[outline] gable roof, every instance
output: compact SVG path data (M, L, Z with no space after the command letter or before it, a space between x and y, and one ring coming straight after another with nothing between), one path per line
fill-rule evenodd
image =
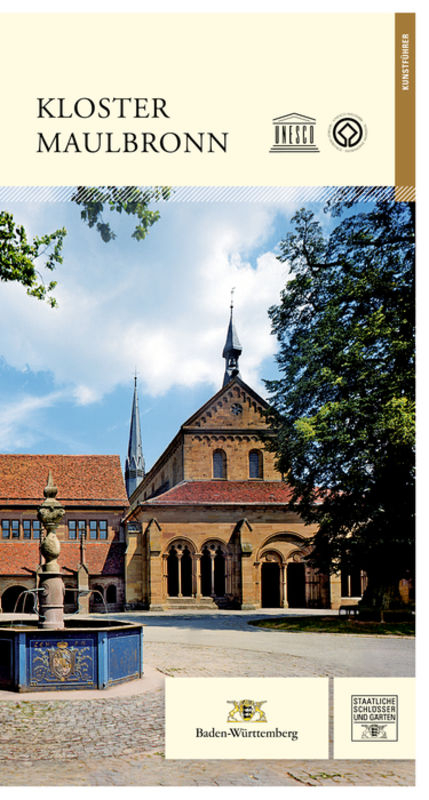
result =
M236 376L228 383L224 386L191 416L187 421L183 423L182 428L191 427L197 418L202 414L224 394L237 384L259 404L264 408L268 408L268 403L254 390L243 381L240 377Z
M290 503L292 495L292 489L288 484L282 481L272 481L250 480L240 481L218 480L198 480L194 481L184 481L180 483L163 493L140 503L141 506L186 505L223 505L227 504L242 505L252 504L257 505L286 505Z
M57 455L0 454L0 503L4 505L40 505L44 498L43 491L46 485L49 470L51 470L54 482L58 489L57 499L67 505L128 505L128 501L123 478L119 455Z
M249 386L239 377L235 376L229 383L222 387L213 395L189 418L183 423L175 436L170 442L146 474L141 482L130 497L131 502L135 501L142 491L143 487L150 485L154 475L156 475L173 451L183 437L184 433L194 426L199 417L214 404L218 401L218 399L231 390L234 386L238 386L252 397L254 401L266 409L269 405L258 393Z

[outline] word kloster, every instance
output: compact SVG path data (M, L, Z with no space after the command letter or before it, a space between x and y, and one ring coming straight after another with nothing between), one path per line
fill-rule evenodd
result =
M46 129L37 133L37 153L61 153L65 154L86 153L162 153L171 154L181 151L185 153L226 153L228 133L207 131L190 132L162 131L68 131L54 131ZM148 119L171 118L166 109L166 100L161 97L104 97L97 99L82 97L73 100L63 97L37 97L38 107L37 119L42 119L49 125L49 120L90 119Z
M159 97L150 98L140 97L103 97L96 100L88 97L81 97L71 101L65 97L37 98L38 106L37 118L54 119L70 119L74 117L82 119L88 119L92 117L103 119L111 117L119 119L130 118L138 119L157 118L161 117L170 118L166 110L166 99Z

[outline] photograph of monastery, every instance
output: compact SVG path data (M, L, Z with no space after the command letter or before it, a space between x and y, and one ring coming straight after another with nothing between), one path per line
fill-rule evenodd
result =
M40 563L40 525L36 515L50 469L67 512L58 531L62 544L61 565L66 577L66 611L93 611L217 609L334 609L358 605L367 587L368 569L354 557L337 557L319 564L312 559L317 522L301 515L295 504L294 485L288 477L295 468L293 446L288 454L266 444L282 431L274 431L268 396L263 397L264 377L272 378L276 358L288 379L290 365L270 337L267 303L277 302L284 283L284 263L291 270L298 265L290 297L297 289L303 256L291 232L280 238L291 226L291 207L260 205L252 209L254 228L251 235L242 205L185 208L166 201L160 204L161 216L144 242L134 241L132 254L140 259L134 273L144 285L144 292L135 284L136 304L127 308L134 339L128 363L139 365L146 403L159 395L147 378L149 370L168 392L169 438L163 433L164 446L160 448L155 436L149 466L140 416L138 380L135 376L130 418L122 417L120 452L112 456L107 435L97 442L98 451L87 454L69 452L37 453L37 437L48 447L39 432L30 451L15 452L10 438L9 451L0 456L1 549L0 568L0 605L2 612L13 612L22 593L37 586ZM67 363L54 364L50 381L67 387L57 400L64 403L64 393L82 393L74 404L77 409L95 405L118 383L112 371L110 382L105 378L109 355L105 348L111 334L108 315L118 313L114 306L106 306L98 353L91 354L90 338L96 336L90 328L76 345L80 365L72 346L61 344L58 358L70 357L73 386L66 384ZM175 245L179 268L161 266L161 258L171 258L164 234L177 236L178 224L191 226L200 251L213 249L212 260L182 278L201 283L201 292L212 293L218 268L223 308L214 295L211 306L191 297L187 284L180 283L180 248L184 240L184 259L190 258L187 240L179 238ZM404 225L402 251L393 252L382 276L387 285L396 260L407 255L408 216L394 218L387 204L362 203L342 210L344 232L361 218L381 226ZM409 603L413 597L411 531L402 529L405 544L392 552L400 602ZM77 242L84 242L93 264L110 249L115 260L125 244L95 242L95 233L73 218L70 239L71 268ZM5 290L9 290L16 315L40 314L42 303L27 297L5 272ZM395 414L385 428L398 423L398 402L402 413L408 413L406 388L410 383L410 364L405 364L402 384L396 368L397 390L392 389ZM199 386L198 402L192 409L193 393L188 390L185 418L171 412L187 370L187 387ZM294 213L299 238L305 225L311 230L313 216L327 225L321 203L313 209ZM391 485L409 491L410 464L407 450L402 470L390 475ZM353 460L340 478L333 468L331 482L341 496L356 490L347 486ZM66 294L58 309L43 308L43 325L69 312ZM162 333L163 307L150 316L151 294L164 301L170 326ZM351 508L351 521L346 533L346 543L361 536L361 549L367 547ZM289 306L290 331L305 348L302 320L294 319ZM384 363L379 342L370 340L365 357ZM64 280L84 280L85 252L76 249L80 270L73 279L64 269ZM306 394L325 392L322 403L335 396L324 384L310 383ZM326 485L319 497L313 486L313 508L323 504L333 489ZM124 325L121 354L127 361L130 334ZM278 335L283 352L292 350L288 330ZM210 222L216 232L199 243L198 224L203 232ZM153 260L158 260L158 280L147 286ZM285 382L277 379L267 386L277 392L277 403ZM326 364L321 363L321 374L337 367L328 352ZM223 234L228 252L215 256ZM318 445L324 466L331 469L323 450L329 442ZM175 337L177 360L172 368L170 349ZM121 364L123 394L126 398L126 365ZM96 374L95 360L104 360L102 378ZM22 358L11 345L11 361L18 365ZM38 367L49 369L49 360L37 356ZM409 299L408 276L404 276L404 302ZM347 378L347 366L336 380L337 385ZM46 217L59 219L54 204ZM344 548L343 531L332 529ZM392 448L391 462L402 458L404 443L399 457ZM30 610L32 599L29 595L21 607ZM234 224L237 243L228 243ZM327 291L317 278L314 291ZM30 209L23 207L24 215L32 226ZM330 230L335 229L336 219L328 215ZM155 373L156 362L162 363L163 375ZM274 331L278 312L270 311ZM238 329L240 314L244 321L245 333ZM125 445L129 426L128 449L121 466ZM338 317L337 332L348 315ZM246 353L251 356L249 374L246 370ZM246 262L246 254L251 244L255 250ZM378 482L381 493L385 479L383 472ZM179 304L185 303L186 325ZM235 305L231 281L237 285ZM115 287L115 274L106 280ZM267 298L258 304L258 291ZM134 334L137 319L141 338ZM378 530L364 535L384 536ZM97 314L98 296L91 312ZM157 334L161 345L153 350ZM73 201L66 209L71 218ZM394 506L386 515L399 513ZM84 304L91 310L91 296ZM351 306L361 299L350 297ZM347 445L352 452L353 435ZM296 295L297 308L303 298ZM197 322L188 324L194 313ZM148 333L154 336L147 347ZM165 429L165 415L159 424ZM33 369L27 361L27 374ZM315 409L306 398L308 409ZM368 465L373 454L368 450Z

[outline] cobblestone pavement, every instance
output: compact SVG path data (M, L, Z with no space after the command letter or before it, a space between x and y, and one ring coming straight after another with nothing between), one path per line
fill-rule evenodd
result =
M85 786L304 786L312 785L327 786L412 786L414 782L414 761L348 761L343 760L303 761L247 761L187 761L165 760L163 753L164 743L164 701L162 687L142 694L86 700L58 699L35 700L22 695L0 700L0 784L4 786L78 785ZM295 656L290 659L279 653L260 654L250 650L196 645L154 642L145 644L145 663L170 676L313 676L325 674L313 659ZM335 675L351 674L338 668Z

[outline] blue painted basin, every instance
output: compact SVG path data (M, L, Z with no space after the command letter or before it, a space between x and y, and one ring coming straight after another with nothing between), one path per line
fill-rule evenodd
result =
M65 628L61 630L42 630L35 625L27 624L5 623L0 626L0 688L21 692L82 689L101 689L143 677L143 625L107 620L65 620Z

